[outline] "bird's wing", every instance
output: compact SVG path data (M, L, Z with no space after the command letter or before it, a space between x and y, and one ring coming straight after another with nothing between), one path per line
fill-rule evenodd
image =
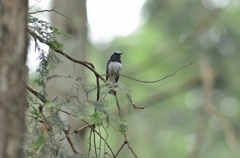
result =
M109 59L107 64L106 71L106 79L108 82L108 76L109 78L108 73L108 65L110 64L110 60Z

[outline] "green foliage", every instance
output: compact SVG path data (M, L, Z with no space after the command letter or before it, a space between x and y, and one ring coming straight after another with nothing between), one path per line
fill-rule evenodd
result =
M69 37L70 36L66 34L61 32L56 28L50 26L48 22L44 21L32 16L29 16L28 27L30 35L31 35L35 42L35 51L38 51L39 55L38 54L38 59L40 62L37 70L36 70L38 74L38 78L34 80L39 86L43 88L43 94L45 97L46 93L45 89L46 89L47 78L49 75L50 68L55 68L61 61L54 55L53 51L56 50L62 50L64 47L64 45L60 43L56 40L56 35L64 35ZM45 44L49 47L49 51L47 52L42 49L39 45L39 42Z
M60 50L64 49L64 45L60 43L56 40L56 35L63 35L67 37L70 37L70 35L69 35L58 30L58 29L51 26L50 26L48 22L41 20L33 16L29 16L29 21L28 25L30 32L32 32L39 36L44 40L41 42L47 45L48 45L51 50L59 49Z
M42 54L41 52L38 58L40 61L40 63L37 70L36 70L39 75L37 79L35 79L35 81L39 86L43 87L44 91L44 94L46 94L45 90L46 86L46 82L47 82L46 80L48 76L49 72L48 63L47 57L45 55L43 51Z
M29 16L29 34L33 39L35 43L35 51L39 53L38 57L39 63L37 70L38 75L34 82L42 89L38 95L42 95L48 102L39 102L38 96L28 95L28 102L29 106L26 112L27 132L25 139L25 153L27 157L43 157L47 155L51 157L89 157L83 154L74 154L70 156L63 145L60 142L61 139L66 139L65 134L62 132L69 128L69 132L73 130L69 127L68 123L64 122L60 116L60 112L62 114L69 115L80 121L84 120L97 128L103 127L107 129L114 123L118 125L119 127L117 131L122 134L126 134L127 128L127 124L125 120L122 116L116 116L109 107L111 104L107 101L106 97L108 95L109 88L107 84L100 86L99 100L92 96L92 93L97 93L97 85L92 84L88 86L83 82L82 77L64 76L58 74L50 76L51 71L56 68L61 61L55 55L54 51L57 50L62 51L64 45L59 43L56 39L56 35L67 35L61 32L57 29L51 26L46 22L32 16ZM75 90L72 95L57 95L51 100L47 100L48 96L47 91L47 83L51 80L56 80L65 78L66 82L70 80L74 82L74 85L70 88ZM119 87L114 87L121 92L127 97L131 98L130 93L125 86L119 83ZM49 47L48 51L42 50L40 43L47 45ZM79 91L84 91L86 96L85 98L79 96Z
M91 116L91 124L95 124L96 126L100 126L101 124L102 116L100 112L98 111L94 112Z
M44 135L43 134L41 135L38 137L37 136L37 140L33 141L33 143L32 144L34 149L38 152L39 149L46 143L46 139Z
M120 118L122 119L119 119L121 123L120 122L119 128L119 132L122 134L126 133L127 129L127 125L124 119ZM119 121L118 120L118 122L119 122Z

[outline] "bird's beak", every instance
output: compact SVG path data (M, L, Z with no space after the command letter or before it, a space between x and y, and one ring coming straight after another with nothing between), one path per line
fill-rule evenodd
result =
M121 56L123 53L120 53Z

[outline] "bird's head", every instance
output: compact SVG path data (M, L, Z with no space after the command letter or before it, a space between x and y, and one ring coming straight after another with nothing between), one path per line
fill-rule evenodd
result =
M110 57L111 60L116 61L120 60L121 59L121 55L124 53L118 52L113 52L111 56Z
M113 52L112 55L117 55L115 56L119 55L119 56L123 54L124 53L118 52Z

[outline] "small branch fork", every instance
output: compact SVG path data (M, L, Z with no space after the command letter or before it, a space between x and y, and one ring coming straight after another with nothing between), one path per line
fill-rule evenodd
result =
M79 149L77 149L72 141L71 136L70 138L70 134L69 130L70 132L70 128L68 125L68 130L63 130L63 132L64 132L71 147L74 153L76 153L80 155L84 155L79 151L77 150Z
M127 139L127 137L125 129L124 130L124 137L125 141L124 142L120 148L117 152L116 157L127 143L128 147L134 156L136 158L137 158L137 156L131 147ZM114 93L115 98L117 106L119 111L119 116L123 118L124 118L122 111L120 107L117 95L117 93ZM124 126L123 123L122 126ZM133 103L132 105L134 105Z
M127 94L126 95L129 100L131 104L134 108L135 109L143 109L147 106L145 105L140 107L135 105L135 104L132 100L130 96Z

